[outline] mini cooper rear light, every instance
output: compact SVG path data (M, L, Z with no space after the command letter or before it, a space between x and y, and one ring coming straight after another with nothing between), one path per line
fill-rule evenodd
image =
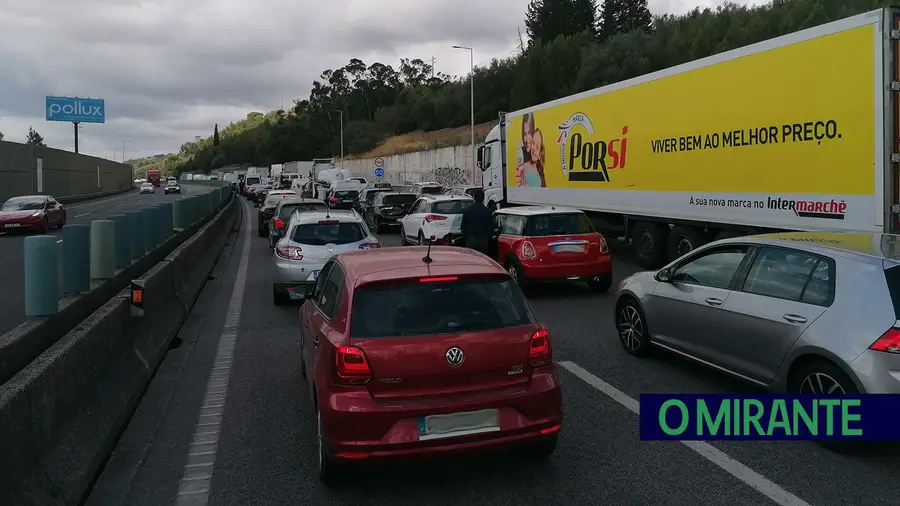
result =
M526 240L522 243L521 248L521 258L526 259L531 259L536 258L537 254L536 255L536 250L534 246L531 242Z

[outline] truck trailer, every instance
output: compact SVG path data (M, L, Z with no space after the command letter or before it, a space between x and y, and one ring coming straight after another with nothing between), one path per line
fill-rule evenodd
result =
M586 211L600 230L629 240L641 265L649 269L658 267L711 240L778 230L897 233L900 208L898 194L898 121L900 10L886 7L511 113L504 113L478 150L477 163L484 173L485 202L494 209L510 205L572 206Z

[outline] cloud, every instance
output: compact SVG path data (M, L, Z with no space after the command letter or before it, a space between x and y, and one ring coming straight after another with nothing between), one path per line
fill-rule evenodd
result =
M30 125L40 132L49 146L73 150L73 125L44 120L44 95L99 97L106 100L107 124L82 126L79 135L80 152L101 156L120 156L124 141L128 158L177 151L183 142L210 134L215 123L222 126L245 117L248 112L272 110L308 94L311 83L323 70L342 66L355 56L368 63L379 61L396 67L401 57L435 59L436 70L451 75L465 75L469 67L469 53L450 48L454 44L473 46L476 66L510 55L516 46L528 0L378 0L334 0L325 3L308 0L192 0L32 0L28 2L4 2L0 19L0 68L5 69L0 85L0 130L8 140L23 141ZM683 13L698 5L696 0L650 0L653 13ZM704 7L722 2L709 0L698 3Z

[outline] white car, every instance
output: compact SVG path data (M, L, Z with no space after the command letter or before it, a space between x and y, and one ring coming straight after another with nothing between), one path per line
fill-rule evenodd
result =
M155 193L155 187L153 184L149 183L143 183L140 187L140 194L151 193Z
M459 222L463 211L475 201L470 196L426 195L420 197L410 208L407 214L400 219L400 236L402 244L426 244L432 237L439 243L448 243L451 232L457 232L458 226L454 228L454 222Z

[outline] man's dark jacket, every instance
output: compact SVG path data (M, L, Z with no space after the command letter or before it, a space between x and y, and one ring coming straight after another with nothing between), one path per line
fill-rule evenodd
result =
M461 232L465 240L466 246L481 252L487 254L488 250L488 246L492 236L493 221L492 217L492 213L482 202L475 202L462 212Z

